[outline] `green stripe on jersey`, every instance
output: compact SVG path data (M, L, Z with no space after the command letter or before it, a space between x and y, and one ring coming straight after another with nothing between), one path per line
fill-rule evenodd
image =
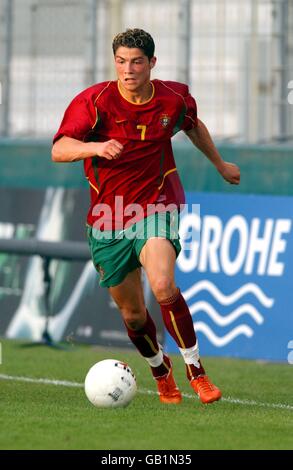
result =
M181 127L183 123L185 116L186 112L186 108L184 105L177 120L173 128L173 135L174 135L181 130Z
M97 185L97 188L100 188L100 183L98 171L98 157L92 157L91 159L93 168L94 170L94 174Z

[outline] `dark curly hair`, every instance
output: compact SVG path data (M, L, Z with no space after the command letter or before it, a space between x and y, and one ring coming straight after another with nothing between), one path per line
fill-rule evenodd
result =
M120 46L124 47L133 48L137 48L141 49L150 60L154 55L155 46L154 41L150 34L141 29L135 28L133 29L128 29L124 32L118 34L114 37L112 45L114 56L117 50Z

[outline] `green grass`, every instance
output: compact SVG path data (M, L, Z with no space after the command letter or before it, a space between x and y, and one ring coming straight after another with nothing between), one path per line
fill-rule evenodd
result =
M137 353L127 350L110 350L85 346L73 346L69 352L45 347L27 347L21 342L2 340L2 362L0 374L83 382L86 372L93 363L106 358L115 358L129 362L136 375L139 391L131 404L125 409L104 410L93 407L85 397L83 389L60 386L0 380L0 449L91 449L116 450L149 449L155 450L232 449L293 449L293 367L285 364L262 364L250 361L214 358L205 358L204 363L214 382L222 389L225 400L207 406L200 404L196 397L192 399L186 397L180 405L161 405L156 395L142 393L143 389L155 391L155 384L145 362ZM185 369L180 356L173 356L174 372L181 390L191 396L192 391L185 377ZM271 404L288 404L291 408L275 407ZM239 399L238 404L231 399Z

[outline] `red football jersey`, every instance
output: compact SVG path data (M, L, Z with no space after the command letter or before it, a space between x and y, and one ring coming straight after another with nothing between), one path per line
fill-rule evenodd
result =
M165 206L171 204L178 206L184 203L184 192L177 171L171 145L171 137L180 130L189 130L197 125L197 112L195 100L189 93L187 86L181 83L157 80L152 80L153 92L149 100L141 104L132 103L120 94L118 81L103 82L85 90L73 99L66 111L60 127L54 138L54 142L63 135L87 142L92 141L100 142L115 139L123 145L124 149L119 159L110 160L97 156L84 160L84 171L90 185L91 203L87 221L89 225L106 230L124 228L126 222L133 221L150 214L149 209L150 205L160 204L160 211ZM142 210L134 214L139 206ZM103 226L99 223L103 218Z

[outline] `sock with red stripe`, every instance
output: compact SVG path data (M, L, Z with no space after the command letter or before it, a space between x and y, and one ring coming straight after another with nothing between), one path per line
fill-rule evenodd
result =
M147 316L146 321L142 328L138 330L132 330L125 324L129 337L132 342L140 353L146 360L149 364L154 378L157 378L167 374L169 372L171 365L169 358L163 354L162 349L157 340L156 327L148 311L146 309Z
M199 353L196 335L194 330L192 318L188 306L179 289L178 288L176 294L160 303L161 310L165 326L167 330L177 344L185 362L186 366L186 371L188 379L191 380L200 375L204 375L205 371L199 358Z

